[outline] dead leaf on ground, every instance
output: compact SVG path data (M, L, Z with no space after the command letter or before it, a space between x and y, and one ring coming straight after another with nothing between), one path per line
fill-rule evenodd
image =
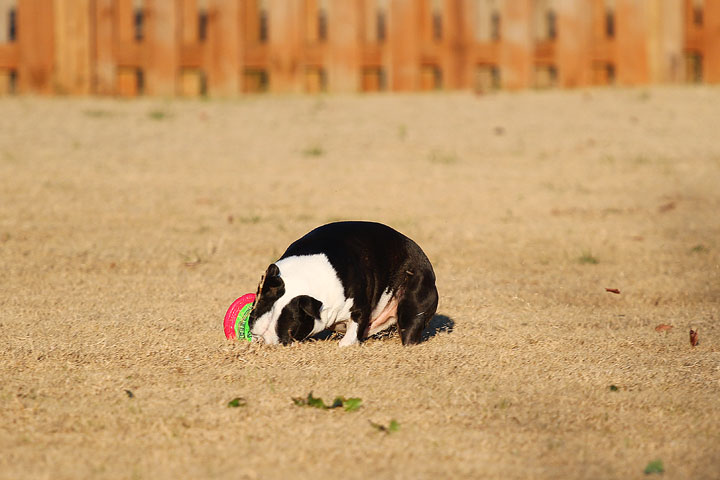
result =
M619 294L621 293L619 289L613 288L605 288L606 292L614 293L615 294Z
M669 202L658 207L658 211L661 213L664 213L672 210L676 208L676 203L674 202Z
M658 332L667 332L673 329L673 326L668 324L660 324L655 327L655 331Z
M694 347L699 343L698 334L698 329L693 330L691 327L689 333L691 346Z

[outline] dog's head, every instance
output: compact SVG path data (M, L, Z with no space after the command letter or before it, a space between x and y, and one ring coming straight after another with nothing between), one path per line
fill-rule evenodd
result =
M261 339L268 344L274 344L281 343L285 346L295 340L301 340L306 338L313 332L316 320L320 320L320 312L322 305L320 301L307 295L294 295L286 290L286 286L277 265L271 264L261 279L257 292L255 304L249 318L250 331L254 339Z

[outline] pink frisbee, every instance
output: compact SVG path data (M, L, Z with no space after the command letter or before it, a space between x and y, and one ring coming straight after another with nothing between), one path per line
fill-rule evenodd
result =
M253 307L256 295L251 293L248 293L237 299L231 304L224 317L224 332L227 339L244 339L248 341L252 340L249 325L249 317Z

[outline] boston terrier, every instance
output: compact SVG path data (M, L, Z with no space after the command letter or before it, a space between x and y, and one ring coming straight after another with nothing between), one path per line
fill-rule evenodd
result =
M265 343L286 345L296 340L302 340L327 329L345 333L339 344L345 346L352 345L397 323L402 343L407 345L420 343L423 331L436 311L438 300L434 271L426 255L414 241L385 225L371 222L349 221L331 223L317 228L291 244L279 260L268 267L260 282L255 303L249 321L253 341L261 340Z

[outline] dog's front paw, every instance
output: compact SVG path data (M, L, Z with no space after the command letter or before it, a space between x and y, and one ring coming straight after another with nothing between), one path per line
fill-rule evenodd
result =
M345 334L339 343L339 347L345 347L353 345L358 343L358 324L352 320L347 323L347 330Z

